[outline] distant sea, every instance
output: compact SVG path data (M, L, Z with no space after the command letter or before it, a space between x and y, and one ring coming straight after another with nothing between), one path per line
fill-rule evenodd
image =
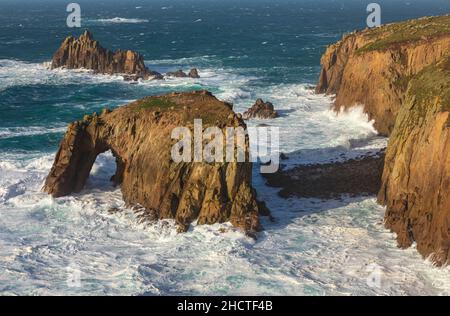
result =
M193 227L187 234L177 234L172 221L163 221L150 226L139 225L130 209L111 216L107 211L110 207L123 207L120 190L112 187L108 181L115 168L111 154L100 155L85 189L79 194L54 200L40 191L67 124L104 107L113 108L145 96L177 91L208 89L220 99L234 103L236 112L243 112L258 98L271 101L281 114L280 118L264 122L281 128L281 150L292 157L286 164L321 162L344 156L351 157L385 147L388 140L377 136L372 124L359 108L339 117L330 111L332 96L315 95L312 89L317 81L320 69L320 58L328 45L340 39L344 33L365 27L367 1L351 0L224 0L146 1L142 0L78 1L82 10L82 29L66 27L66 6L70 1L46 0L40 1L0 0L0 294L92 294L141 295L199 294L220 295L297 295L450 294L450 270L434 268L413 249L397 249L394 235L383 228L383 208L377 205L374 197L346 198L340 200L286 199L278 198L276 189L267 187L255 168L254 180L260 199L266 201L277 221L273 223L263 219L264 230L255 242L227 224ZM118 76L94 75L84 71L48 70L48 61L67 35L78 35L88 28L105 48L136 50L143 54L149 68L161 72L198 67L201 79L172 79L131 85ZM424 16L450 13L448 0L377 1L382 7L382 22L386 23ZM370 282L375 273L381 282Z

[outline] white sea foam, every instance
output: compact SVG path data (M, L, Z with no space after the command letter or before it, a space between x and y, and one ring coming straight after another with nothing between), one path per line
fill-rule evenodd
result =
M123 77L119 75L107 75L97 74L93 75L91 71L81 69L75 70L61 69L49 70L49 62L41 63L31 63L20 61L2 59L4 60L0 60L0 91L4 90L10 87L17 86L40 85L50 85L79 84L97 84L102 82L106 83L111 82L123 82Z
M173 221L162 221L152 225L137 224L136 216L128 209L114 215L107 212L110 207L124 207L120 190L111 186L108 180L114 169L114 158L109 154L100 156L84 191L69 197L53 199L40 192L44 178L52 163L54 154L31 158L23 154L1 156L0 173L0 189L9 193L0 195L0 273L0 292L4 294L104 294L136 295L145 294L244 294L263 295L302 294L311 295L438 294L450 294L450 269L437 269L421 259L415 249L401 250L396 247L394 236L383 228L383 208L377 205L374 199L348 199L344 201L324 201L309 199L282 199L276 196L276 190L265 186L259 175L255 173L255 184L261 197L265 198L276 219L275 224L263 219L264 230L256 242L246 237L228 224L205 226L194 225L187 234L177 234ZM381 288L367 286L372 264L377 264L381 272ZM74 287L66 282L78 268L81 276L80 287Z
M113 18L106 18L91 20L87 20L90 22L96 22L106 24L110 23L115 24L132 24L143 23L147 23L150 21L147 19L131 18L115 17Z
M288 294L327 295L450 294L450 268L438 269L422 259L415 249L400 250L396 246L395 236L383 228L383 207L378 206L373 198L348 198L340 201L307 199L281 199L274 188L267 187L255 167L254 183L260 198L266 201L276 219L274 223L263 218L264 231L260 233L256 242L246 237L227 223L208 226L193 225L187 234L177 234L172 220L161 221L153 225L140 225L132 211L126 209L119 189L111 186L109 179L115 168L114 158L109 153L99 156L83 192L59 199L53 199L40 191L55 155L35 152L0 152L0 294L154 294L199 294L222 295L230 294L275 295ZM290 153L289 163L321 162L346 155L351 157L364 152L375 151L386 145L386 138L376 137L372 124L358 107L339 117L330 111L331 101L328 97L314 94L310 86L302 84L286 84L255 88L253 83L259 79L242 75L238 70L206 67L200 70L201 79L177 78L172 80L148 82L137 86L147 89L164 86L174 90L193 86L214 89L218 97L234 102L236 111L244 112L259 97L272 102L282 117L271 120L250 120L248 125L267 124L281 127L282 151ZM65 71L44 73L34 72L26 79L18 72L0 80L0 84L30 84L36 82L56 84L61 80L71 80L78 75L85 80L112 80L83 73L66 76ZM372 287L366 282L375 263L381 272L381 287ZM66 282L78 268L80 273L80 287L74 287ZM124 208L123 212L108 214L111 207ZM3 128L4 134L25 132Z
M26 127L16 127L4 128L0 128L0 139L13 138L13 137L26 136L40 135L56 133L60 133L64 132L66 128L65 126L57 127L52 127L32 126L28 126Z

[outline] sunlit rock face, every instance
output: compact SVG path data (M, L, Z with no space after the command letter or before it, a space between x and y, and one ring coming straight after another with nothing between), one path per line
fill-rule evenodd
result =
M408 247L415 243L419 252L425 257L430 257L433 262L439 265L448 264L450 256L450 117L450 15L391 24L346 35L342 40L328 48L321 61L323 67L316 92L336 95L334 110L346 109L355 105L363 105L365 111L375 122L375 126L380 134L390 136L378 200L387 208L385 218L386 226L397 234L399 247Z
M89 31L85 31L78 39L71 36L67 37L53 56L51 67L53 69L63 67L69 69L85 69L92 70L97 73L108 74L123 74L134 75L143 79L163 79L159 73L149 70L145 65L143 57L139 53L129 50L125 51L119 50L113 52L102 47L99 42L95 40Z
M171 153L173 146L178 141L170 137L175 127L185 127L193 131L194 119L202 119L203 127L217 126L222 131L229 127L246 127L241 118L232 111L231 105L220 101L207 91L199 91L188 93L174 93L158 97L149 97L118 108L112 111L105 110L99 115L87 116L82 120L70 124L62 141L53 166L45 182L44 191L56 197L61 197L82 190L97 156L101 153L110 150L116 158L117 169L112 181L121 186L124 200L130 206L138 205L144 207L155 219L170 218L176 219L181 231L186 231L190 223L196 220L200 224L210 224L230 221L234 225L250 233L260 230L259 215L263 211L267 216L267 209L256 200L256 194L252 186L252 164L248 162L174 162ZM248 138L245 137L245 151L248 152Z

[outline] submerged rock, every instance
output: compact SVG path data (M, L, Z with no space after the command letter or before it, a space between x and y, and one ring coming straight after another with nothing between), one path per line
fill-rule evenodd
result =
M172 146L177 142L170 137L174 127L187 127L192 130L194 119L199 118L203 120L203 127L218 126L222 129L229 127L245 127L245 123L232 111L229 104L220 101L207 91L198 91L189 93L177 93L156 97L149 97L118 108L112 111L104 110L101 115L86 116L83 120L70 124L62 141L53 166L45 182L44 191L56 197L61 197L82 190L97 156L101 153L111 150L116 159L117 169L112 179L116 184L120 184L125 202L130 206L139 205L157 215L158 219L175 218L181 231L186 231L190 223L197 220L199 224L211 224L229 221L249 233L260 230L259 217L260 211L267 215L268 210L256 200L256 193L251 184L252 166L251 162L217 162L213 163L199 162L189 162L175 163L171 157ZM249 146L247 137L245 146L247 151Z
M166 73L166 76L170 77L183 78L185 78L189 76L182 70L176 70L178 71L170 72Z
M200 76L198 70L199 69L194 68L192 69L191 69L188 75L190 78L194 78L195 79L200 78Z
M308 165L301 165L291 169L279 171L273 174L263 174L267 181L267 185L283 188L278 194L283 197L289 197L294 196L310 198L310 197L321 198L339 198L343 195L358 196L358 195L377 194L381 183L384 161L384 152L381 152L376 155L369 155L340 162Z
M156 72L149 70L145 65L143 57L139 53L129 50L126 51L118 50L114 52L104 48L95 40L89 31L85 31L78 39L71 36L67 37L56 52L53 57L51 65L51 69L63 67L69 69L85 69L92 70L96 73L107 74L121 74L132 75L133 77L128 76L124 79L130 80L139 79L163 79L162 75Z
M254 118L265 119L277 118L278 117L278 113L274 110L274 108L273 104L269 102L265 102L261 99L258 99L255 103L250 109L243 113L243 118L247 120L248 119Z
M166 73L166 76L170 77L183 78L188 78L186 77L195 78L200 78L198 71L196 68L192 68L188 74L187 74L182 70L181 69L174 72L170 72Z

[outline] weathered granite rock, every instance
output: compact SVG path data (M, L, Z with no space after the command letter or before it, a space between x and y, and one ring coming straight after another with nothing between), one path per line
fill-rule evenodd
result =
M176 127L187 126L192 132L194 119L200 117L203 121L203 128L210 126L218 126L222 129L241 126L245 128L245 124L231 109L230 105L220 101L207 91L200 91L189 93L174 93L158 97L149 97L118 108L112 111L104 110L101 115L86 116L83 120L70 124L56 156L54 164L45 182L44 191L56 197L61 197L82 190L97 156L110 149L116 158L117 170L112 179L116 184L120 184L125 202L130 206L139 205L155 218L175 218L182 232L187 230L191 221L198 220L198 224L210 224L228 221L250 233L260 229L258 213L268 213L264 205L257 202L255 190L251 186L252 170L252 163L224 162L207 163L203 162L189 162L175 163L171 157L171 148L178 140L171 140L171 132ZM245 145L248 152L248 138Z
M188 75L191 78L197 79L201 77L200 76L198 70L199 69L194 68L192 69L191 69Z
M406 248L416 242L418 251L425 257L430 257L431 261L439 265L444 265L450 263L450 56L426 68L411 80L408 90L405 105L401 107L394 129L391 135L387 152L381 188L379 195L379 201L387 207L385 218L386 226L396 233L399 246Z
M322 59L323 68L316 91L320 93L336 93L335 109L361 104L370 118L375 120L375 126L381 134L390 135L378 199L381 204L386 205L385 223L387 227L397 234L399 247L409 247L415 242L420 253L438 265L448 264L450 260L450 60L450 15L438 17L426 18L388 25L347 35L343 40L329 47Z
M278 117L278 113L274 110L274 108L273 104L269 102L265 102L261 99L258 99L255 103L250 109L243 113L243 118L247 120L252 118L267 119L276 118Z
M316 92L330 94L336 94L334 109L338 111L358 105L362 105L369 118L375 120L375 128L383 135L388 135L392 132L399 109L405 101L406 90L410 79L425 67L441 59L450 48L450 16L441 16L385 25L378 28L370 29L346 35L341 41L328 47L321 60L322 69Z
M51 69L63 67L69 69L80 69L82 68L92 70L96 73L109 74L121 74L132 75L138 79L162 79L162 75L156 72L149 70L145 65L143 57L136 52L130 50L126 51L118 50L114 52L104 48L95 40L89 31L85 31L78 39L71 36L67 37L56 52L53 57L51 65Z

